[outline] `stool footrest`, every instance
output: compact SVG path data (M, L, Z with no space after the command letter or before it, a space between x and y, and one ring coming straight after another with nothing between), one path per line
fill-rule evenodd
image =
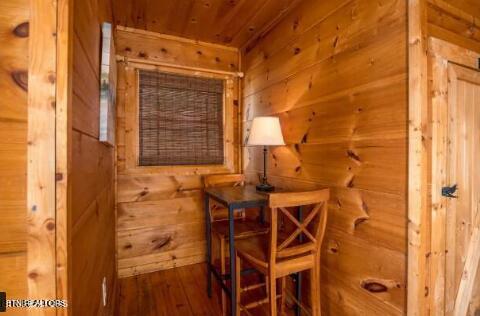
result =
M269 299L268 297L261 300L249 303L250 304L243 305L243 309L250 309L255 308L259 306L264 304L268 304L269 303ZM282 298L280 294L277 294L276 299Z
M256 284L248 286L247 286L241 289L242 292L245 292L253 290L266 286L266 283L258 283L260 284Z

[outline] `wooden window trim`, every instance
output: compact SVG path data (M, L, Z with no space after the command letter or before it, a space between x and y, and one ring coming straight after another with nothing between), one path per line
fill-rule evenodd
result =
M128 99L126 103L126 114L125 128L126 132L125 136L126 150L125 162L126 168L125 173L130 174L139 174L152 173L166 175L199 175L215 173L230 173L235 171L235 158L234 139L235 135L234 122L236 118L234 108L235 90L237 78L231 75L211 73L202 71L195 71L164 66L146 64L133 62L129 62L128 66L134 68L135 74L135 84L128 87ZM224 147L224 163L219 165L192 165L170 166L139 166L139 70L153 70L175 74L217 79L222 79L225 83L223 111Z

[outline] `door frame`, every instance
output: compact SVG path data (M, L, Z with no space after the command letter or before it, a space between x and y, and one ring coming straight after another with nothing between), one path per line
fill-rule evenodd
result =
M461 299L469 301L468 288L474 280L466 278L461 281L458 297L455 299L455 285L449 283L449 278L447 278L446 263L452 253L447 252L449 242L447 238L447 224L451 215L447 212L449 200L441 195L442 187L452 184L447 182L450 173L447 169L448 157L448 110L455 97L449 88L451 84L450 75L455 72L454 67L460 67L469 68L480 72L480 54L433 37L428 39L428 73L431 80L429 102L428 106L431 117L431 194L431 203L426 225L430 227L429 236L437 237L430 240L427 246L429 256L427 260L429 275L427 282L430 294L429 304L431 314L446 314L465 315L469 304L455 304L455 300ZM446 293L451 293L447 297Z
M409 0L409 123L408 182L408 260L407 315L445 314L445 284L442 280L445 264L445 227L447 219L445 198L441 196L441 187L446 185L447 178L445 169L446 157L446 131L444 127L446 119L446 108L448 104L448 65L452 63L474 69L479 69L480 53L466 49L437 38L426 36L424 1ZM437 238L432 242L430 237L433 233ZM434 76L437 80L431 81Z

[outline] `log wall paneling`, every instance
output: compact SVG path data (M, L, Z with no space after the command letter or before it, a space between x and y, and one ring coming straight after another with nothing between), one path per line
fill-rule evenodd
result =
M30 4L28 0L19 1L13 0L0 2L0 37L3 47L0 51L0 88L2 92L2 98L0 98L0 213L2 217L0 224L0 288L7 293L8 298L22 298L27 296L27 238L26 211L27 123L28 53ZM8 311L13 315L26 315L26 310L17 309Z
M237 47L245 45L250 39L260 36L266 28L280 19L301 1L297 0L272 0L258 1L254 0L236 1L221 0L199 1L145 1L113 0L114 21L119 25L187 38Z
M238 97L238 79L231 76L239 70L239 57L238 50L213 44L197 43L190 40L135 30L127 30L120 28L117 30L118 54L123 61L118 62L117 115L117 243L118 275L123 277L201 262L205 260L204 216L202 202L203 174L237 172L239 168ZM138 167L138 120L137 116L138 98L138 77L137 72L138 68L162 71L167 71L189 75L198 75L225 79L227 96L225 108L226 128L225 132L226 164L219 166L186 166Z
M347 1L306 1L302 2L266 34L245 48L243 57L245 77L243 95L244 104L243 113L244 137L248 136L251 120L258 115L276 115L280 117L286 146L274 148L269 153L269 179L278 186L290 189L303 189L327 186L332 187L326 236L322 252L322 311L328 315L403 315L406 311L407 219L407 52L407 7L404 1L391 0L375 2L365 0ZM244 147L244 169L250 181L256 181L263 167L261 149Z
M72 301L72 288L71 231L70 227L71 223L72 197L71 165L72 133L72 106L73 42L73 0L60 0L57 4L58 15L57 34L57 74L56 129L56 223L57 227L56 246L57 292L57 299ZM68 309L57 309L57 315L68 315L72 311Z
M91 315L102 314L107 315L113 312L116 287L115 230L115 215L114 148L99 142L99 113L100 103L99 88L101 22L112 19L112 12L108 1L85 0L87 1L74 1L73 20L74 37L73 42L73 63L72 82L73 88L71 122L71 207L71 246L70 253L71 267L72 309L74 315ZM102 283L105 276L107 284L107 306L102 305Z
M238 49L207 43L194 41L187 39L134 29L126 28L118 26L116 35L117 54L121 55L131 60L138 60L145 63L154 62L173 65L177 67L192 67L229 72L237 72L239 68Z
M4 16L1 29L2 39L8 49L2 49L2 71L0 81L6 94L0 107L0 126L2 146L6 150L0 157L9 159L1 162L4 182L0 191L2 214L7 215L6 227L2 227L2 239L6 247L1 246L2 276L0 288L7 292L7 297L12 299L33 298L68 298L67 253L68 241L65 234L68 230L67 209L68 193L57 189L67 183L67 174L55 173L57 167L63 168L67 164L57 164L61 159L61 154L68 153L66 147L55 147L55 141L68 143L68 132L60 128L62 122L68 125L69 117L65 114L70 104L69 98L71 54L70 40L71 36L71 14L68 1L49 2L7 1L2 3L1 11ZM35 314L47 315L56 314L54 309L30 310ZM11 309L10 314L27 314L26 309ZM28 119L27 114L27 90L28 94ZM61 313L68 313L65 308Z
M56 235L55 192L55 120L56 84L56 46L57 12L56 3L51 1L32 1L31 6L31 17L29 29L30 36L29 51L28 85L30 88L28 92L28 126L27 175L27 263L28 297L34 299L56 299L56 256L55 239ZM56 315L55 309L46 309L38 314L51 315Z

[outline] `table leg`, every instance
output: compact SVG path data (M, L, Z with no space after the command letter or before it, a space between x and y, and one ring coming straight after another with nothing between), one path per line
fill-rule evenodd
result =
M230 259L230 273L231 289L230 293L231 297L231 315L236 315L236 281L235 277L236 267L235 255L234 234L234 208L229 207L229 237Z
M260 208L260 215L259 213L260 219L260 223L263 224L265 223L265 208L266 207L262 206Z
M209 205L209 198L208 194L205 194L204 206L205 214L206 230L207 252L206 250L207 256L206 260L207 262L207 292L209 297L212 297L212 279L211 252L211 223Z
M301 292L302 284L302 274L299 272L298 274L297 272L295 277L296 283L296 298L298 302L301 302L302 296L302 290ZM300 307L300 306L297 305L295 310L295 314L296 316L300 316L302 311Z

